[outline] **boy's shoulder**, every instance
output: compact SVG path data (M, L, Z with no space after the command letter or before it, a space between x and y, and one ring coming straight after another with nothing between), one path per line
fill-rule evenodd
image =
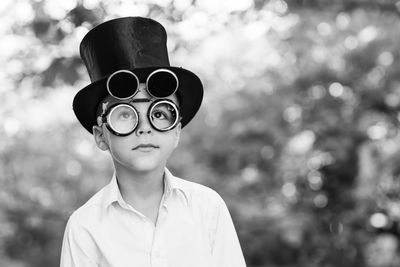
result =
M216 206L224 204L224 202L220 195L213 189L209 187L196 182L191 181L174 176L171 176L171 179L177 188L181 190L184 194L190 204L199 204L203 206L211 205Z
M171 175L170 179L174 182L177 187L181 189L186 193L195 195L199 194L203 194L211 196L215 196L219 194L216 191L211 188L196 182L188 180L175 176Z
M94 220L98 219L102 212L103 207L104 207L103 203L105 195L109 185L107 185L102 188L90 198L88 199L86 203L81 206L72 213L69 220L77 224L90 223Z

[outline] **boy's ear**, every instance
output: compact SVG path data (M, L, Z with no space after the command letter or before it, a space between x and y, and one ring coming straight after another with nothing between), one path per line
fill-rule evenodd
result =
M177 127L176 125L175 133L174 148L176 148L178 146L180 138L181 130L182 127L180 126L182 126L181 123L178 123Z
M92 129L94 138L96 143L97 147L104 151L108 150L109 149L107 143L106 143L104 138L103 131L102 127L94 125Z

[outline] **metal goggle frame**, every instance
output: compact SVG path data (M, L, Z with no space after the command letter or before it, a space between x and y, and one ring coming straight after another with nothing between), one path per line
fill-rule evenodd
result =
M115 98L121 100L126 100L134 96L139 90L140 81L137 75L132 72L128 70L120 70L111 74L107 80L107 84L106 84L108 93ZM150 96L154 98L165 98L175 93L179 86L179 81L177 75L173 72L167 69L160 68L150 73L146 80L146 89Z
M135 131L139 124L139 115L137 110L129 103L118 103L111 106L104 114L100 116L102 123L105 123L108 130L115 135L120 136L125 136L129 135ZM157 100L143 99L138 102L153 102L148 109L147 118L151 126L156 130L162 132L168 131L176 127L180 119L179 110L175 103L168 99L159 99Z

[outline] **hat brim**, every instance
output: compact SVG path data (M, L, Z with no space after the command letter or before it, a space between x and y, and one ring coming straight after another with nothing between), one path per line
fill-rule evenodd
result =
M190 71L179 67L165 66L160 66L156 67L152 67L131 69L131 71L136 74L141 82L144 82L151 72L157 69L164 68L173 71L177 76L179 80L179 87L177 93L179 97L179 102L182 127L186 126L192 119L200 108L203 96L203 86L199 77ZM97 125L96 113L99 104L108 94L106 86L108 76L100 79L90 84L79 91L75 96L73 102L73 109L76 116L84 128L92 134L93 125Z

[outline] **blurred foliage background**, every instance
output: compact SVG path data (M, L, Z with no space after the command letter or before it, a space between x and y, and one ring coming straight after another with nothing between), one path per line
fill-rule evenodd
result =
M221 193L230 208L249 267L274 266L297 267L387 267L400 266L400 167L400 136L398 128L400 116L400 1L388 0L153 0L149 1L49 0L3 0L0 9L0 79L1 83L0 130L0 267L58 266L63 232L68 216L111 179L112 169L108 156L96 148L91 136L77 123L71 105L74 94L90 82L78 53L80 40L88 30L102 21L121 16L148 16L162 22L167 30L171 64L191 69L202 78L205 88L205 100L197 118L184 129L180 147L170 161L170 167L176 175L208 185Z

